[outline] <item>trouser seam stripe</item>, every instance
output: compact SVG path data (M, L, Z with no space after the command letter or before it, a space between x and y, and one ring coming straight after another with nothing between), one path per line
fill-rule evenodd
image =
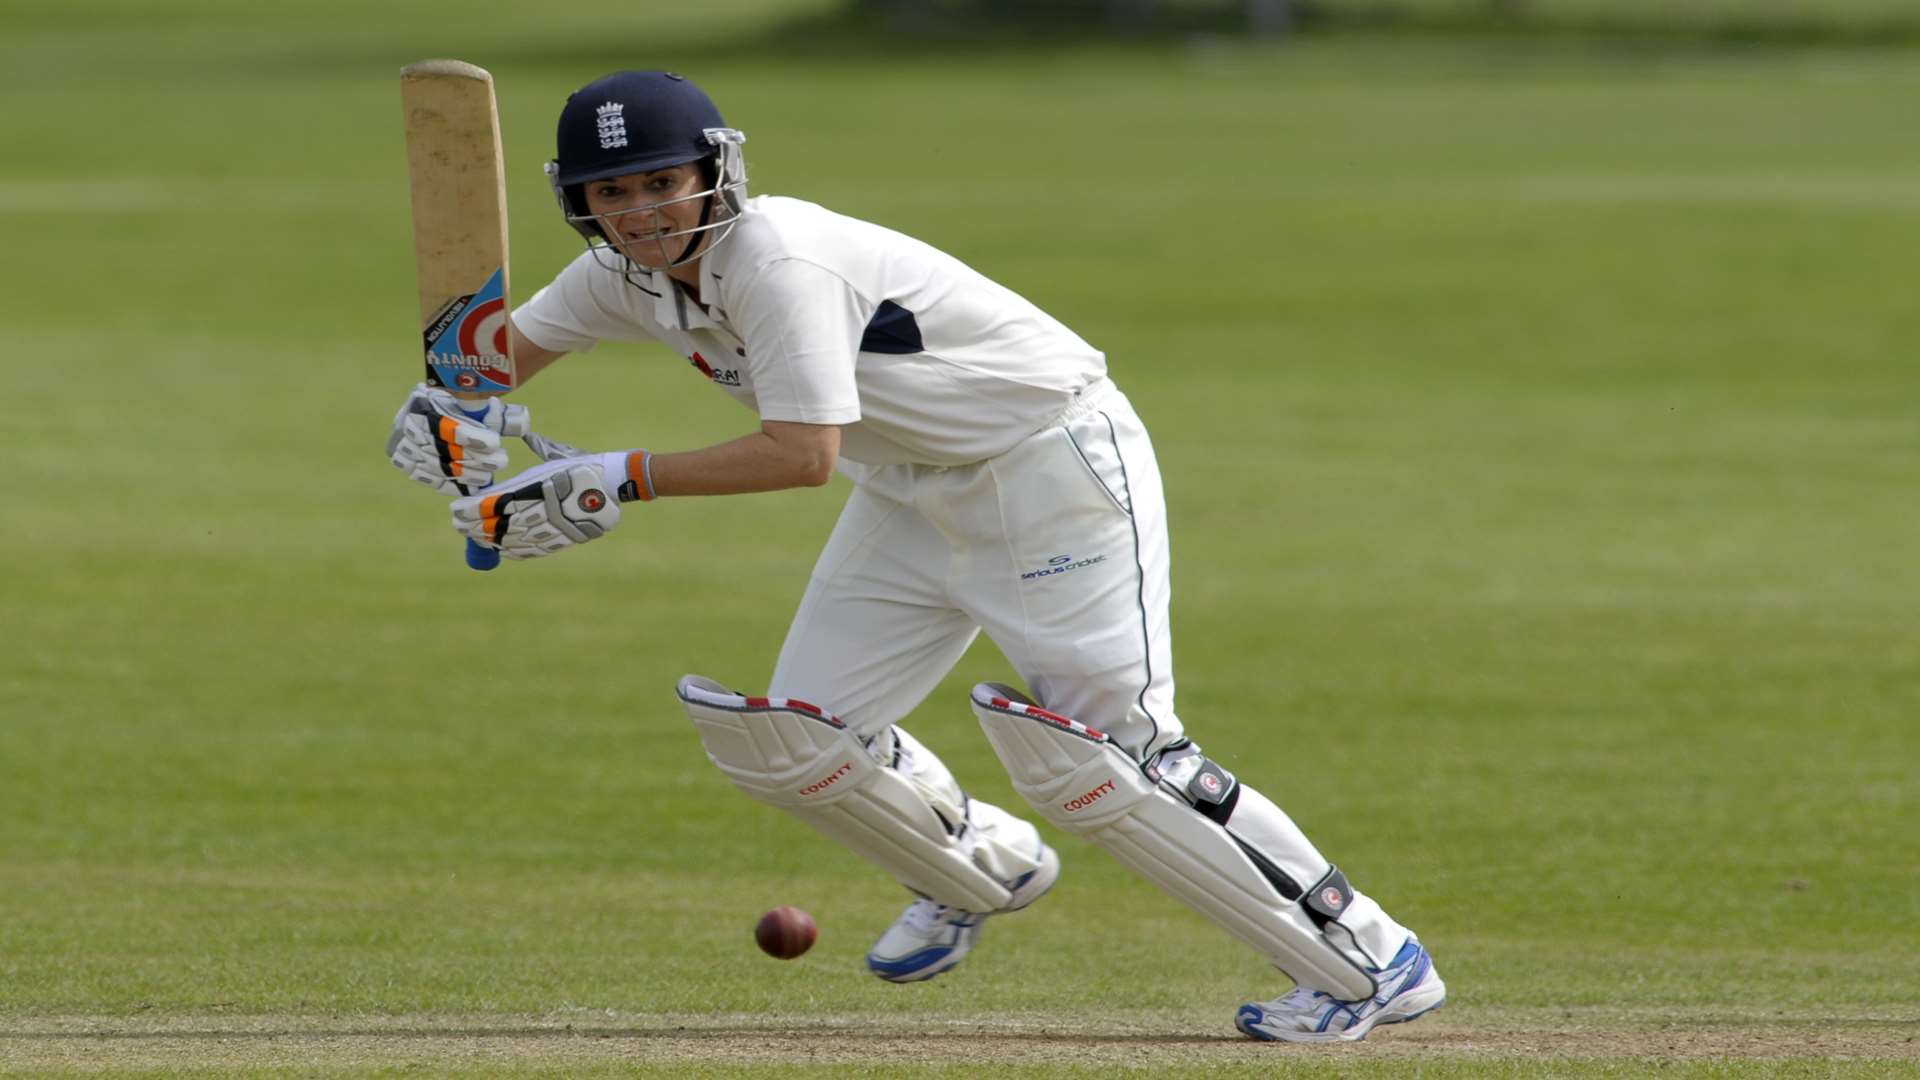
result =
M1157 719L1145 704L1146 693L1153 683L1151 627L1145 598L1146 572L1140 548L1138 524L1134 514L1127 512L1127 517L1133 542L1134 563L1137 571L1137 607L1139 612L1143 646L1142 663L1145 675L1141 689L1136 699L1142 713L1152 725L1152 734L1141 747L1140 758L1144 759L1145 752L1157 742L1160 726ZM1134 505L1128 472L1115 427L1111 415L1102 409L1097 414L1105 421L1121 473L1122 485L1128 506Z

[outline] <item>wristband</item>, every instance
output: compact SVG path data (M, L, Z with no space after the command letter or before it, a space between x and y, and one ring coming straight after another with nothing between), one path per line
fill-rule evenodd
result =
M638 450L613 452L601 455L601 468L610 486L616 487L620 502L653 501L657 496L651 476L651 453L643 448Z

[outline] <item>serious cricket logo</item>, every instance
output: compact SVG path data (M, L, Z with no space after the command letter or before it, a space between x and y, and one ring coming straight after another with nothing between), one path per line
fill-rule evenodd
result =
M1077 559L1071 555L1060 555L1050 558L1046 567L1038 568L1021 573L1020 578L1023 582L1066 573L1105 562L1108 557L1103 554L1083 558Z

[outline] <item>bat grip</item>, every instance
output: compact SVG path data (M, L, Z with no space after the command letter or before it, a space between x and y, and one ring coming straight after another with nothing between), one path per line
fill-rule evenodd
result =
M473 539L467 539L464 555L466 564L475 571L492 571L499 566L502 557L497 550L486 548ZM484 422L487 412L485 404L479 410L469 409L464 403L459 406L461 412L474 421Z
M498 567L501 557L498 550L486 548L470 538L466 541L465 560L470 568L477 571L491 571Z

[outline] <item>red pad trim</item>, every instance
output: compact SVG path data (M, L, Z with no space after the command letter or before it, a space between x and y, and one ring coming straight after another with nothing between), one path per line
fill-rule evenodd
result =
M1013 703L1004 698L996 697L990 700L993 707L1025 715L1048 722L1072 731L1083 732L1095 738L1102 739L1109 738L1104 733L1059 714L1054 713L1037 706Z

